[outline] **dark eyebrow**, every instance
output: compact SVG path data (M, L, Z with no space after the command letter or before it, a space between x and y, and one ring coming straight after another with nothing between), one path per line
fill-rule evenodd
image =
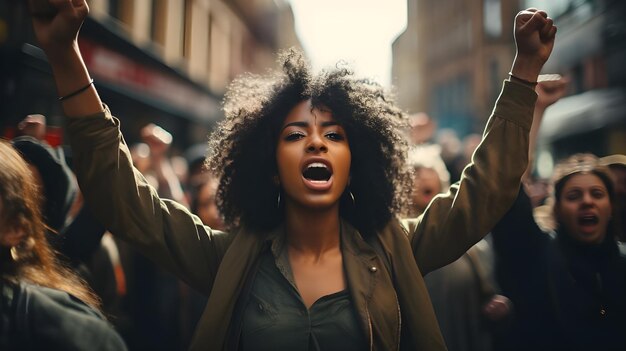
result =
M305 128L309 126L309 124L308 122L300 121L295 121L297 122L292 122L287 124L283 126L282 130L283 130L291 126L293 126Z
M292 126L305 128L309 126L309 123L304 121L295 121L297 122L292 122L287 124L283 126L282 130L286 129L288 127ZM321 126L324 127L339 125L339 123L335 121L326 121L321 123Z

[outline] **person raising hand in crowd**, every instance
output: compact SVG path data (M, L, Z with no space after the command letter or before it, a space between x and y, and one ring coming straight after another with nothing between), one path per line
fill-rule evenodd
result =
M407 122L405 113L398 108L379 84L354 77L350 70L342 66L314 76L302 54L292 49L281 55L282 69L264 76L249 75L234 80L225 96L225 118L211 137L210 165L219 178L218 203L229 232L210 229L181 205L160 197L134 169L116 118L101 101L81 57L76 38L89 8L84 0L54 0L54 15L42 16L33 10L34 31L50 62L65 112L79 182L87 201L113 234L123 237L148 256L209 297L190 348L197 350L266 350L289 349L394 350L401 349L442 350L446 349L421 275L453 261L490 231L515 199L528 158L528 136L536 97L533 84L553 48L556 27L545 12L534 9L522 11L515 17L516 58L474 158L461 177L461 181L442 196L436 197L409 233L404 230L396 216L407 203L411 180L405 157L407 145L402 132Z

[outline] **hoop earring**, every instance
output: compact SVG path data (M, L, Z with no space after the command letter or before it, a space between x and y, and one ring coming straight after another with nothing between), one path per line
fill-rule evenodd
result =
M280 190L278 191L277 202L277 208L280 208L281 199Z
M355 199L355 198L352 192L350 191L352 190L349 190L349 194L351 199L354 206L356 206Z
M17 252L17 248L16 246L12 246L10 250L10 255L13 261L18 261L19 257L18 253Z

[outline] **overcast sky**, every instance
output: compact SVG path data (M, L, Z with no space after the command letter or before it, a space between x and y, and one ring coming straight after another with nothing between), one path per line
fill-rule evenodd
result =
M348 61L356 71L358 75L373 78L384 86L389 86L391 79L392 54L391 47L392 41L406 28L406 0L287 0L291 3L295 16L297 33L315 69L333 66L340 60Z

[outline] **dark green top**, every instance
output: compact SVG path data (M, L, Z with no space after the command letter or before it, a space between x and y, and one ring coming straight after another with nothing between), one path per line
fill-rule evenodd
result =
M355 309L351 301L349 292L345 290L321 297L308 310L296 288L286 251L280 240L275 240L271 249L264 250L260 257L259 267L252 285L248 301L243 313L240 349L244 351L253 350L363 350L368 348L365 335L358 321Z

